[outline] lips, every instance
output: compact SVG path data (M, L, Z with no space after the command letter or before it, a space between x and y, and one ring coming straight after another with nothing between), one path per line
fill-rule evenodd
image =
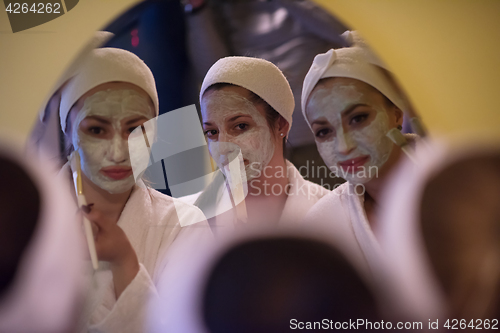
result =
M132 169L129 167L123 167L113 166L111 167L106 167L101 169L100 172L104 175L110 178L115 180L119 180L124 179L132 175Z
M361 167L369 160L369 156L360 156L362 157L358 157L344 161L338 163L341 168L348 172L354 172L357 168Z

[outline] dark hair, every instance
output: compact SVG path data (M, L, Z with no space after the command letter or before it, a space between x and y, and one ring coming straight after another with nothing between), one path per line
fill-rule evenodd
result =
M338 322L348 321L354 318L362 318L372 321L377 321L381 318L378 312L375 298L372 292L353 266L342 253L328 244L313 240L287 236L248 240L227 250L216 263L209 274L203 294L202 304L202 314L208 330L213 333L224 332L286 332L290 330L290 320L295 318L302 322L321 322L325 317Z
M39 192L32 179L20 165L4 157L0 157L0 195L0 294L3 295L12 283L17 273L19 264L33 236L38 222L41 200Z

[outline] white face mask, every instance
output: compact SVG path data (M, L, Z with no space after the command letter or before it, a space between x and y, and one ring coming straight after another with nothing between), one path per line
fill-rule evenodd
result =
M216 90L210 92L202 99L201 108L204 123L208 122L211 125L204 125L207 136L210 154L221 170L238 155L240 148L245 163L246 179L250 180L258 176L269 163L273 156L275 148L270 129L266 119L251 102L236 92ZM214 137L209 132L213 130L217 132ZM234 120L230 120L237 116L242 116Z
M127 139L123 134L126 129L122 127L122 120L134 116L143 116L150 120L153 112L147 98L133 90L108 90L93 94L84 100L84 105L77 115L72 127L72 141L74 149L79 151L81 158L81 167L84 174L96 185L110 193L122 193L131 189L135 183L132 172ZM104 139L83 132L79 124L86 118L91 116L97 116L105 119L110 122L113 129L112 137ZM143 158L148 159L147 155Z
M326 122L325 126L313 126L314 133L319 153L332 172L352 183L358 184L365 183L377 176L380 169L388 159L392 151L393 143L386 135L389 130L389 118L382 99L377 97L376 93L357 83L349 85L336 84L332 87L320 87L314 91L307 105L307 114L310 124L319 119ZM359 126L350 126L351 122L357 124L352 118L363 119L362 115L368 112L375 112L375 116L370 123L364 126L361 121ZM362 104L366 106L357 106L347 119L342 119L342 112L357 104ZM327 131L333 131L322 140L316 136L323 128Z

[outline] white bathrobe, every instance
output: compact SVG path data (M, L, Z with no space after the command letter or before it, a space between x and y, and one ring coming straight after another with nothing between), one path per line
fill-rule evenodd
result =
M385 259L378 240L369 223L364 207L364 192L361 187L357 187L349 182L346 182L336 188L323 198L310 210L305 219L306 223L312 223L331 231L331 236L348 254L361 271L365 272L367 276L373 277L374 274L378 276L383 276L385 269ZM418 136L411 134L406 134L405 136L412 146L416 147Z
M306 180L302 176L295 166L286 160L290 189L286 191L288 194L287 199L279 220L279 225L292 225L301 223L304 218L311 207L323 197L329 193L330 191L319 185ZM222 193L219 200L216 203L216 217L232 208L230 198L230 194L225 186L220 189ZM219 218L211 219L208 217L212 227L216 227L218 232L219 230L230 231L234 230L235 226L235 219L229 218ZM188 203L193 204L202 192L180 198L180 199Z
M148 303L154 298L159 297L156 289L156 285L163 275L170 275L168 262L174 258L182 257L182 250L186 244L203 244L213 238L211 231L201 211L195 207L184 203L160 193L152 189L146 189L136 185L122 212L117 224L123 229L136 253L140 264L140 271L117 300L114 293L113 277L108 262L99 261L99 268L93 275L84 313L79 327L82 332L145 332L145 323ZM187 224L193 221L204 221L185 227L181 227L180 221ZM69 174L69 166L67 163L60 172L63 174Z
M380 263L381 250L377 240L369 224L364 207L364 196L356 194L356 187L347 181L322 198L315 206L311 208L305 219L305 223L321 226L326 230L330 230L331 236L347 253L353 262L366 274L371 275L371 272L378 270ZM361 190L357 188L358 192Z

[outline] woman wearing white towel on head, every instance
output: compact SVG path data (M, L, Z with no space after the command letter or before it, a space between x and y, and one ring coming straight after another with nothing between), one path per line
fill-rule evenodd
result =
M285 77L275 65L263 59L247 57L226 57L216 62L209 70L203 82L200 94L200 100L203 125L211 156L225 176L229 176L224 169L240 150L244 164L248 193L244 201L249 225L256 223L280 224L281 222L296 223L302 219L313 204L328 192L326 189L303 179L298 170L284 158L285 141L292 124L292 115L294 108L294 99L289 85ZM215 233L233 229L239 219L231 208L231 198L220 175L220 182L214 181L204 192L185 198L206 211L212 210L212 214L206 214Z
M377 206L380 191L392 170L404 154L401 148L388 137L387 133L395 135L398 143L407 145L409 137L399 133L403 122L403 110L407 109L405 100L381 63L356 34L350 33L356 43L352 47L330 50L326 53L317 55L304 81L302 96L302 107L304 115L315 137L317 147L323 159L332 171L347 181L317 203L311 210L307 218L309 222L330 224L333 236L346 245L358 259L359 264L369 271L376 270L379 264L379 246L373 231L377 224L374 217L374 212Z
M168 271L168 257L188 244L199 244L211 235L208 225L182 228L180 222L185 225L204 220L202 213L198 209L145 187L141 179L135 180L128 145L128 137L133 130L158 115L158 99L153 75L147 66L135 55L127 51L111 48L94 49L74 76L63 89L61 97L60 118L62 128L66 135L66 142L69 149L78 151L81 157L83 190L91 210L85 214L93 224L99 267L94 273L82 325L86 332L144 332L144 320L146 313L146 306L151 298L158 297L155 286L164 272ZM70 165L66 164L59 175L71 178ZM149 159L146 151L145 160Z

